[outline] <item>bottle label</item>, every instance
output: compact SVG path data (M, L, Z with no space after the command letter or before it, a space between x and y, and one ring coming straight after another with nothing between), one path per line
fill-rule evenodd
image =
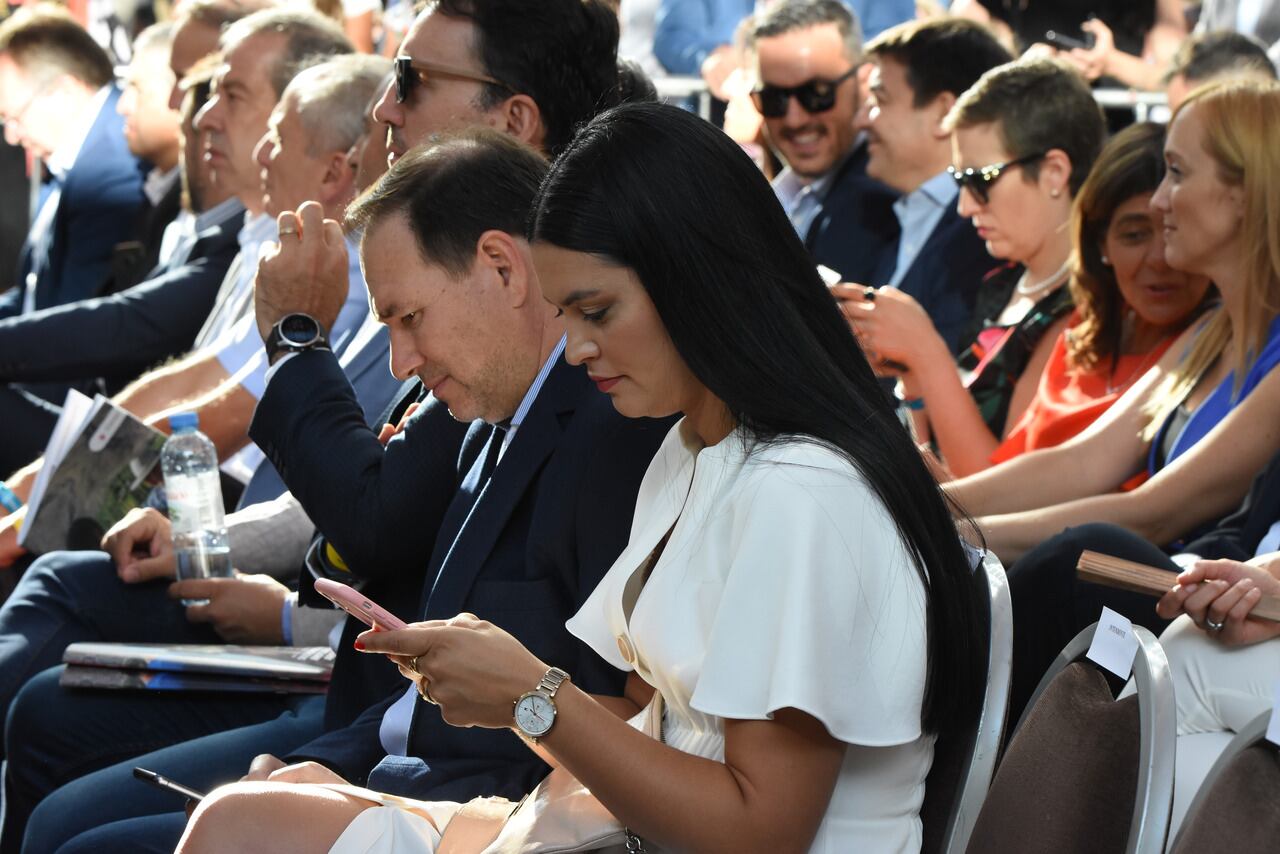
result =
M198 530L221 529L224 525L219 473L215 470L192 475L174 475L166 478L165 485L169 514L175 534L194 532Z

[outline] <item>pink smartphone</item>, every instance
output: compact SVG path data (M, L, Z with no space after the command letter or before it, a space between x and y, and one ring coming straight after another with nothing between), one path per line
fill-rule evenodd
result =
M348 613L376 630L398 630L406 627L406 623L349 586L329 579L318 578L314 582L315 590Z

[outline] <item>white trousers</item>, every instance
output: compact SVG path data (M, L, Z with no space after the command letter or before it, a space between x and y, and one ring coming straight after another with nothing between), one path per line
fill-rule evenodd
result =
M1177 705L1177 746L1173 811L1169 839L1170 845L1200 785L1233 736L1260 714L1271 709L1276 684L1280 679L1280 638L1246 647L1227 647L1211 639L1185 615L1173 622L1159 638L1170 663Z

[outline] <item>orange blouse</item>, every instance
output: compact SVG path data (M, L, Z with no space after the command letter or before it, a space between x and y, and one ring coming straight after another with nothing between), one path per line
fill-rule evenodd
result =
M1137 377L1156 363L1176 336L1168 337L1149 353L1124 355L1118 359L1113 374L1107 364L1088 371L1074 370L1067 365L1066 330L1059 336L1041 377L1035 398L990 458L991 465L1000 463L1026 452L1058 445L1079 434L1117 400Z

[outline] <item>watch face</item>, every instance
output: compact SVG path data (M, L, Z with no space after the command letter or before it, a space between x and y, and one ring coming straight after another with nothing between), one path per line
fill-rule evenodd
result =
M514 716L517 726L528 735L535 737L543 735L551 728L556 712L554 702L542 694L532 693L524 696L516 703Z
M306 315L300 314L291 314L283 318L280 324L281 335L288 342L298 345L305 345L313 342L319 333L318 325L314 319Z

